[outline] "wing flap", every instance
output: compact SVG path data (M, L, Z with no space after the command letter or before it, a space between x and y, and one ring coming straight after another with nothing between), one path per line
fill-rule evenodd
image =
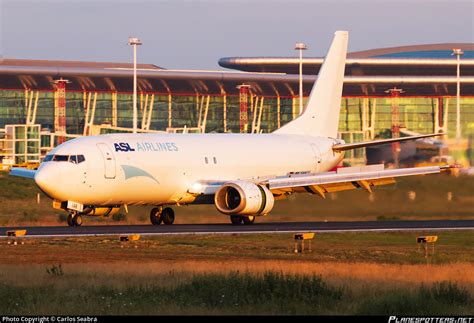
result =
M372 186L380 186L394 184L396 183L396 180L393 178L380 178L382 179L378 179L370 181Z
M396 183L395 179L393 177L389 178L385 178L363 181L351 182L334 183L318 185L312 185L301 187L286 188L274 189L271 190L275 196L279 196L284 194L300 192L308 192L312 194L318 195L323 198L326 198L326 193L330 193L349 190L352 190L360 188L364 188L366 191L371 192L371 187L381 186L386 185L390 185ZM364 182L364 184L360 183Z
M357 186L353 184L355 183L349 182L344 182L342 183L326 184L322 186L327 193L329 193L341 191L350 190L360 188Z

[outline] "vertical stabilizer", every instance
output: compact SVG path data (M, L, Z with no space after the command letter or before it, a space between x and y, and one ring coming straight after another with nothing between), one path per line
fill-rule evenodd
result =
M337 138L341 100L346 57L348 44L348 31L337 31L335 35L328 53L321 68L316 81L312 89L304 112L297 118L274 132L278 134L286 134L309 135Z

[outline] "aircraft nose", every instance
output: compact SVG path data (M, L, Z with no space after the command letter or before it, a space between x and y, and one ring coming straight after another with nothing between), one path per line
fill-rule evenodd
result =
M61 175L60 168L52 165L42 165L44 166L39 168L34 177L35 183L44 193L53 198L58 195L61 182Z

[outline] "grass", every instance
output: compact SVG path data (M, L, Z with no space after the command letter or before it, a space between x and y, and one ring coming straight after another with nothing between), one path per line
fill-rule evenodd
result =
M33 239L25 240L25 245L7 246L5 240L0 240L4 245L0 250L0 312L19 315L66 314L74 315L125 314L222 314L226 315L257 314L351 314L464 315L472 314L474 287L474 238L471 231L440 232L340 233L318 234L313 242L313 253L294 254L292 236L288 234L242 235L197 235L145 237L136 242L120 243L116 237ZM414 237L421 234L438 234L439 238L435 254L427 259L417 248Z
M428 259L432 264L446 264L460 262L474 263L474 236L471 231L444 231L442 232L430 232L344 233L330 233L318 234L312 243L313 252L294 255L294 241L291 234L235 235L195 235L144 237L140 241L127 244L120 243L117 237L33 239L25 239L25 245L14 249L10 247L0 248L0 263L7 264L36 263L62 263L87 262L98 259L105 262L113 262L125 259L131 261L144 262L154 259L164 259L172 261L212 259L217 261L244 260L297 260L317 262L340 262L355 261L369 263L408 264L426 264L423 250L418 250L415 238L419 235L439 235L439 240L436 244L434 256Z
M448 281L436 282L430 286L422 285L413 290L402 289L398 288L386 293L377 292L367 297L361 302L356 310L356 314L371 315L386 315L390 314L405 315L453 315L472 314L472 306L474 306L472 295L466 288L461 287L454 283Z
M402 179L395 185L378 188L374 192L370 200L367 193L361 190L328 194L328 198L324 200L316 196L308 194L294 194L286 200L276 202L273 210L269 216L257 218L257 222L292 221L377 220L382 221L416 219L474 219L474 181L472 177L464 176L456 177L444 175L429 175ZM65 217L63 212L52 209L50 200L40 192L41 200L38 205L36 199L38 192L31 180L9 176L4 173L0 173L0 225L5 226L34 224L39 225L55 225L65 222ZM197 205L195 206L176 207L176 223L228 223L228 217L218 213L213 205ZM130 207L130 213L125 216L124 211L113 219L101 218L85 218L85 224L148 223L150 207ZM416 192L416 199L411 201L408 197L411 192ZM451 193L452 199L448 200L448 193Z
M472 314L473 298L472 292L454 282L445 281L400 288L388 282L388 287L380 288L374 284L362 285L349 282L336 283L330 282L319 275L286 274L281 272L269 271L258 273L232 271L226 274L219 273L189 274L174 271L157 273L137 279L136 274L130 274L130 282L117 284L117 280L124 279L119 275L105 274L101 284L89 284L90 273L66 272L63 276L42 274L42 282L29 287L7 281L0 284L0 312L12 315L41 315L53 313L65 315L170 314L229 314L233 315L270 314L363 314L448 315L463 315Z
M294 255L294 239L291 234L235 235L192 235L144 237L139 241L126 244L119 242L117 237L60 238L48 239L27 239L24 246L0 248L0 263L7 264L36 263L87 263L93 260L100 260L104 262L114 262L126 259L130 261L145 262L154 259L163 259L173 261L211 259L215 261L248 260L280 260L322 262L347 262L354 261L368 263L407 264L426 264L423 250L419 251L416 242L416 237L420 235L438 235L439 239L435 248L435 255L427 259L433 264L447 264L461 262L474 263L474 236L470 230L465 231L417 232L393 232L379 233L375 232L355 233L331 233L317 234L312 244L313 252Z

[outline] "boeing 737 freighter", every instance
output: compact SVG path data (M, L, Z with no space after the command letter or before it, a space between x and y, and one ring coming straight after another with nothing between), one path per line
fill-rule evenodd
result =
M439 166L400 169L384 169L383 165L341 168L331 172L342 160L345 150L405 140L409 140L432 136L428 135L347 144L337 137L343 81L348 42L348 31L337 31L311 92L304 112L298 117L272 133L266 134L117 134L83 137L68 141L58 146L47 155L36 172L13 168L10 174L33 178L40 189L53 200L53 206L69 212L68 221L69 226L81 226L83 215L110 215L129 205L153 205L150 215L152 225L173 224L175 216L171 205L214 204L218 211L230 217L232 224L252 224L257 216L269 215L276 201L296 192L306 192L324 197L329 192L361 188L370 192L374 186L394 183L396 177L438 173L444 168Z

